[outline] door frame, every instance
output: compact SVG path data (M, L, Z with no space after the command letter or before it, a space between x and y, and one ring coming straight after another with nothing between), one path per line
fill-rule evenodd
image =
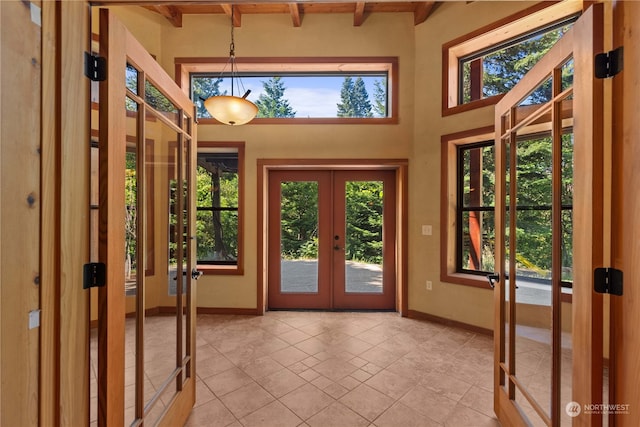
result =
M603 265L603 146L604 142L603 119L603 81L594 77L594 54L603 51L603 4L595 4L586 10L573 27L495 107L496 149L496 171L503 170L505 159L501 145L502 111L517 103L528 93L529 85L527 76L537 84L548 76L547 70L551 68L559 57L573 55L575 65L574 78L574 137L577 142L574 147L574 176L581 177L574 182L574 219L573 242L574 276L572 302L572 329L573 351L572 400L581 404L602 404L603 338L603 317L602 296L593 292L593 269ZM501 384L501 366L500 359L504 357L503 335L504 311L502 304L505 292L504 281L500 280L496 285L494 298L495 306L494 349L494 410L500 420L514 426L525 425L526 421ZM505 238L503 213L496 202L496 263L501 278L508 273L500 260L505 259L503 252ZM584 414L574 417L574 425L602 425L602 416L596 413ZM508 190L503 176L496 183L496 201L502 198ZM552 404L551 420L556 419L564 407L554 409Z
M269 237L268 198L269 172L273 170L395 170L396 194L395 198L396 212L396 257L395 261L396 273L396 310L405 318L408 314L408 261L407 257L408 251L408 159L257 159L257 228L258 242L257 249L258 253L257 262L257 314L264 314L267 309L268 293L268 247Z

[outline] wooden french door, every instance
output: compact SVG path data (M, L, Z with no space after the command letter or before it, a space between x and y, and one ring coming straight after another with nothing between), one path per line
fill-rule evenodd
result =
M396 308L395 261L396 226L395 189L395 172L390 170L373 171L321 170L274 170L269 173L268 284L268 309L367 309L392 310Z
M495 370L494 401L495 411L503 425L518 426L602 425L602 414L595 411L584 411L585 405L603 403L603 364L602 297L593 292L593 270L602 265L603 248L602 139L602 81L594 78L594 55L602 50L602 3L589 8L575 24L517 85L496 105L495 116L496 140L496 264L499 275L495 290ZM541 252L534 263L530 258L536 248ZM532 236L540 236L537 244L532 247Z
M145 425L183 425L195 401L195 285L194 195L196 141L193 105L188 98L110 11L102 9L100 13L100 51L107 63L107 79L100 83L99 162L99 261L106 265L106 285L98 290L98 426Z

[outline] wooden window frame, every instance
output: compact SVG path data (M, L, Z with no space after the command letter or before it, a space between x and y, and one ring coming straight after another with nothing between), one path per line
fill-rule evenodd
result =
M496 104L505 94L474 100L463 104L459 103L458 95L461 82L459 81L460 73L459 67L460 59L474 54L549 25L566 19L571 16L581 12L587 5L588 1L545 1L528 8L443 44L442 49L442 116L447 116Z
M297 72L350 71L354 72L365 71L383 71L388 73L388 117L353 118L255 118L249 124L399 124L399 109L399 64L398 57L243 57L235 59L239 73L256 71L269 72ZM228 63L228 57L189 57L183 58L177 57L175 61L175 79L178 85L189 95L191 73L220 73ZM223 124L212 118L198 118L198 124Z
M205 275L244 275L244 198L245 164L245 143L236 141L197 141L198 152L202 148L234 148L238 150L238 190L237 213L238 222L237 247L237 261L236 265L197 264L197 268Z
M457 257L457 246L458 190L458 173L457 169L458 159L458 147L465 145L475 144L495 139L494 125L441 136L441 169L442 173L441 186L441 225L440 240L441 244L440 255L440 281L489 289L491 289L486 277L477 274L458 272L456 263Z

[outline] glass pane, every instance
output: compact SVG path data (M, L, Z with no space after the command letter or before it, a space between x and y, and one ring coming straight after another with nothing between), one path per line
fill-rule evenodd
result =
M552 142L550 137L544 135L528 136L524 135L519 137L517 143L515 165L511 165L516 171L516 201L515 224L512 224L511 233L515 232L516 244L511 254L515 266L510 275L511 286L516 286L515 315L515 354L516 360L515 373L521 385L545 412L549 417L551 404L552 330L551 256L552 240L551 214L552 186L551 152ZM538 419L537 415L530 418L534 421Z
M384 185L383 181L346 181L345 186L345 208L346 222L345 255L345 292L350 293L383 293L383 243L382 239L383 229L383 217Z
M534 427L548 427L548 425L540 416L533 406L525 397L520 390L516 388L515 399L518 405L521 410L526 416L527 421L529 426Z
M471 83L470 63L480 58L483 66L482 85L482 97L484 98L505 93L512 89L524 76L557 42L572 26L574 18L569 22L562 23L558 26L542 31L536 31L528 35L524 35L509 43L493 47L489 47L482 52L460 60L461 73L460 89L463 103L470 102L469 90Z
M280 290L284 293L318 293L318 231L319 227L318 182L314 181L290 181L281 183L281 231L280 235L281 247L281 283Z
M496 270L495 261L495 216L493 211L468 211L463 213L462 218L462 268L466 270L492 272Z
M138 71L133 65L128 64L126 65L125 84L126 88L135 94L138 94Z
M562 76L561 91L563 91L573 86L574 72L574 61L571 57L561 68L562 72Z
M146 137L153 140L153 150L146 155L149 162L147 173L152 175L155 181L152 202L148 204L147 211L153 214L157 225L153 231L155 239L152 256L157 257L160 268L156 268L154 274L147 277L145 289L144 356L145 389L144 396L146 417L145 422L151 424L158 418L175 390L175 382L167 382L176 367L176 357L178 342L175 309L177 301L176 295L180 286L185 291L185 279L181 272L185 269L178 263L181 256L178 236L183 222L178 172L179 168L177 143L179 136L165 124L151 116L147 116L145 122ZM162 314L168 310L171 315Z
M239 187L238 164L238 151L234 148L201 148L198 153L197 180L197 252L198 262L203 263L222 265L237 265L238 249L238 191Z
M251 90L247 99L255 103L259 109L257 117L282 118L294 118L376 117L380 118L389 116L388 99L388 76L386 71L362 73L330 73L318 71L312 71L301 73L289 73L277 75L268 72L262 73L258 76L247 74L235 79L233 90L229 75L192 75L191 80L192 99L197 108L197 116L203 118L211 118L204 106L204 100L212 96L229 95L242 96L247 89Z
M172 122L178 124L179 119L178 110L174 104L150 81L146 80L145 83L145 100L148 104L150 106Z
M494 206L495 200L495 162L493 142L488 145L472 148L461 149L463 158L462 163L463 169L462 173L463 179L463 206L466 207Z

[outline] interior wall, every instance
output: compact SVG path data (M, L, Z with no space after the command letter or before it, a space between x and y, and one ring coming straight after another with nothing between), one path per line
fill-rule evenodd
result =
M243 15L241 27L234 29L237 56L267 57L278 56L290 57L361 56L399 56L400 89L399 125L247 125L240 127L202 124L198 128L198 140L203 141L245 141L245 183L244 276L206 275L198 281L198 307L257 309L258 262L257 257L257 163L258 159L377 158L408 158L413 129L413 14L372 14L361 27L354 27L352 14L320 15L304 15L302 27L294 28L289 15ZM225 16L184 15L182 28L174 28L168 23L160 23L161 40L158 61L171 76L174 72L174 58L179 57L228 57L230 37L230 19ZM116 11L124 16L128 8ZM129 29L138 37L138 28Z
M483 2L446 2L439 4L425 23L415 27L415 128L410 158L409 179L409 288L408 295L409 309L493 330L493 294L491 290L456 284L440 282L440 186L441 172L440 157L441 135L493 125L494 107L490 106L442 118L442 44L531 6L534 2L515 1ZM422 225L432 225L433 233L429 236L421 235ZM426 290L426 281L432 281L432 290Z

